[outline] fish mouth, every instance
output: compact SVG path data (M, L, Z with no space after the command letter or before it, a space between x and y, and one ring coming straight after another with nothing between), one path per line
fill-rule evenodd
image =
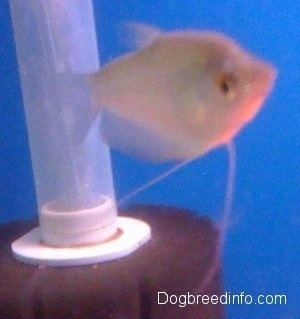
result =
M262 96L262 98L265 98L270 92L272 88L277 77L277 69L273 66L272 65L265 62L259 62L257 66L256 67L256 73L254 78L254 82L257 89L258 94Z
M263 61L255 61L254 68L252 64L251 78L250 83L251 83L250 88L251 94L249 94L249 98L245 101L245 105L243 115L244 121L248 122L255 117L255 116L262 107L264 102L270 93L274 85L275 81L277 77L277 71L275 67Z

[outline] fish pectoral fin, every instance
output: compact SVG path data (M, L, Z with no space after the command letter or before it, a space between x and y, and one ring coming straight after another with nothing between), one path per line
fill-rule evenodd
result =
M102 114L100 128L101 136L104 142L109 145L109 146L127 154L148 162L163 162L172 161L178 159L177 149L175 143L162 136L158 133L140 124L121 117L109 111L105 110Z
M119 27L119 35L122 42L125 46L133 50L140 49L144 48L154 42L161 33L160 29L152 26L141 23L133 22L122 23Z

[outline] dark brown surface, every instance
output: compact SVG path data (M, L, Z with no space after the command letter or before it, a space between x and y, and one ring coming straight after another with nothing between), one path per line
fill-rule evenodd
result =
M0 239L1 243L0 254L1 261L0 268L0 319L29 319L33 318L44 319L74 318L87 319L157 319L179 318L184 319L219 319L224 318L221 305L190 305L182 308L177 305L157 305L157 291L165 291L170 295L178 295L190 293L196 294L196 290L206 273L213 255L216 237L216 233L208 219L198 217L189 211L166 207L144 206L127 209L122 215L130 215L148 222L152 229L152 239L143 247L128 257L107 263L89 266L68 268L57 268L28 266L17 262L11 255L9 243L35 226L36 222L11 223L0 227ZM221 294L221 280L218 273L210 284L205 293L209 295L216 294Z

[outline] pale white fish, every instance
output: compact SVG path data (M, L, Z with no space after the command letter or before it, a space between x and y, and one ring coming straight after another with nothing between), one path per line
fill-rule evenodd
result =
M179 164L140 187L124 198L126 200L159 181L189 162L193 159L218 146L227 145L229 156L229 167L223 213L215 252L208 270L195 292L200 293L205 291L218 270L229 221L233 197L235 165L235 151L231 142L240 129L255 117L272 86L276 75L275 69L270 65L249 54L230 38L214 32L181 31L162 33L157 30L135 24L130 26L136 35L136 42L142 42L142 47L135 52L125 55L110 62L97 73L91 76L91 82L93 102L93 115L102 110L102 136L109 145L148 161L161 161L182 160Z
M249 54L235 42L224 35L214 32L204 32L191 30L168 32L160 32L156 29L135 24L133 29L137 39L143 39L142 47L132 53L116 58L90 77L92 93L93 114L97 114L100 110L104 110L102 125L102 137L111 146L143 159L151 161L160 161L183 160L201 155L214 148L227 143L235 136L244 125L254 118L268 94L275 79L276 71L271 65Z

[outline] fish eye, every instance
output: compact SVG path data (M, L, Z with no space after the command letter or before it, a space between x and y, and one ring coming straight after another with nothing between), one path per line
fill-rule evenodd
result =
M215 84L220 92L225 96L231 98L234 96L234 89L236 82L235 77L234 79L233 75L225 73L220 73L216 75L215 80Z

